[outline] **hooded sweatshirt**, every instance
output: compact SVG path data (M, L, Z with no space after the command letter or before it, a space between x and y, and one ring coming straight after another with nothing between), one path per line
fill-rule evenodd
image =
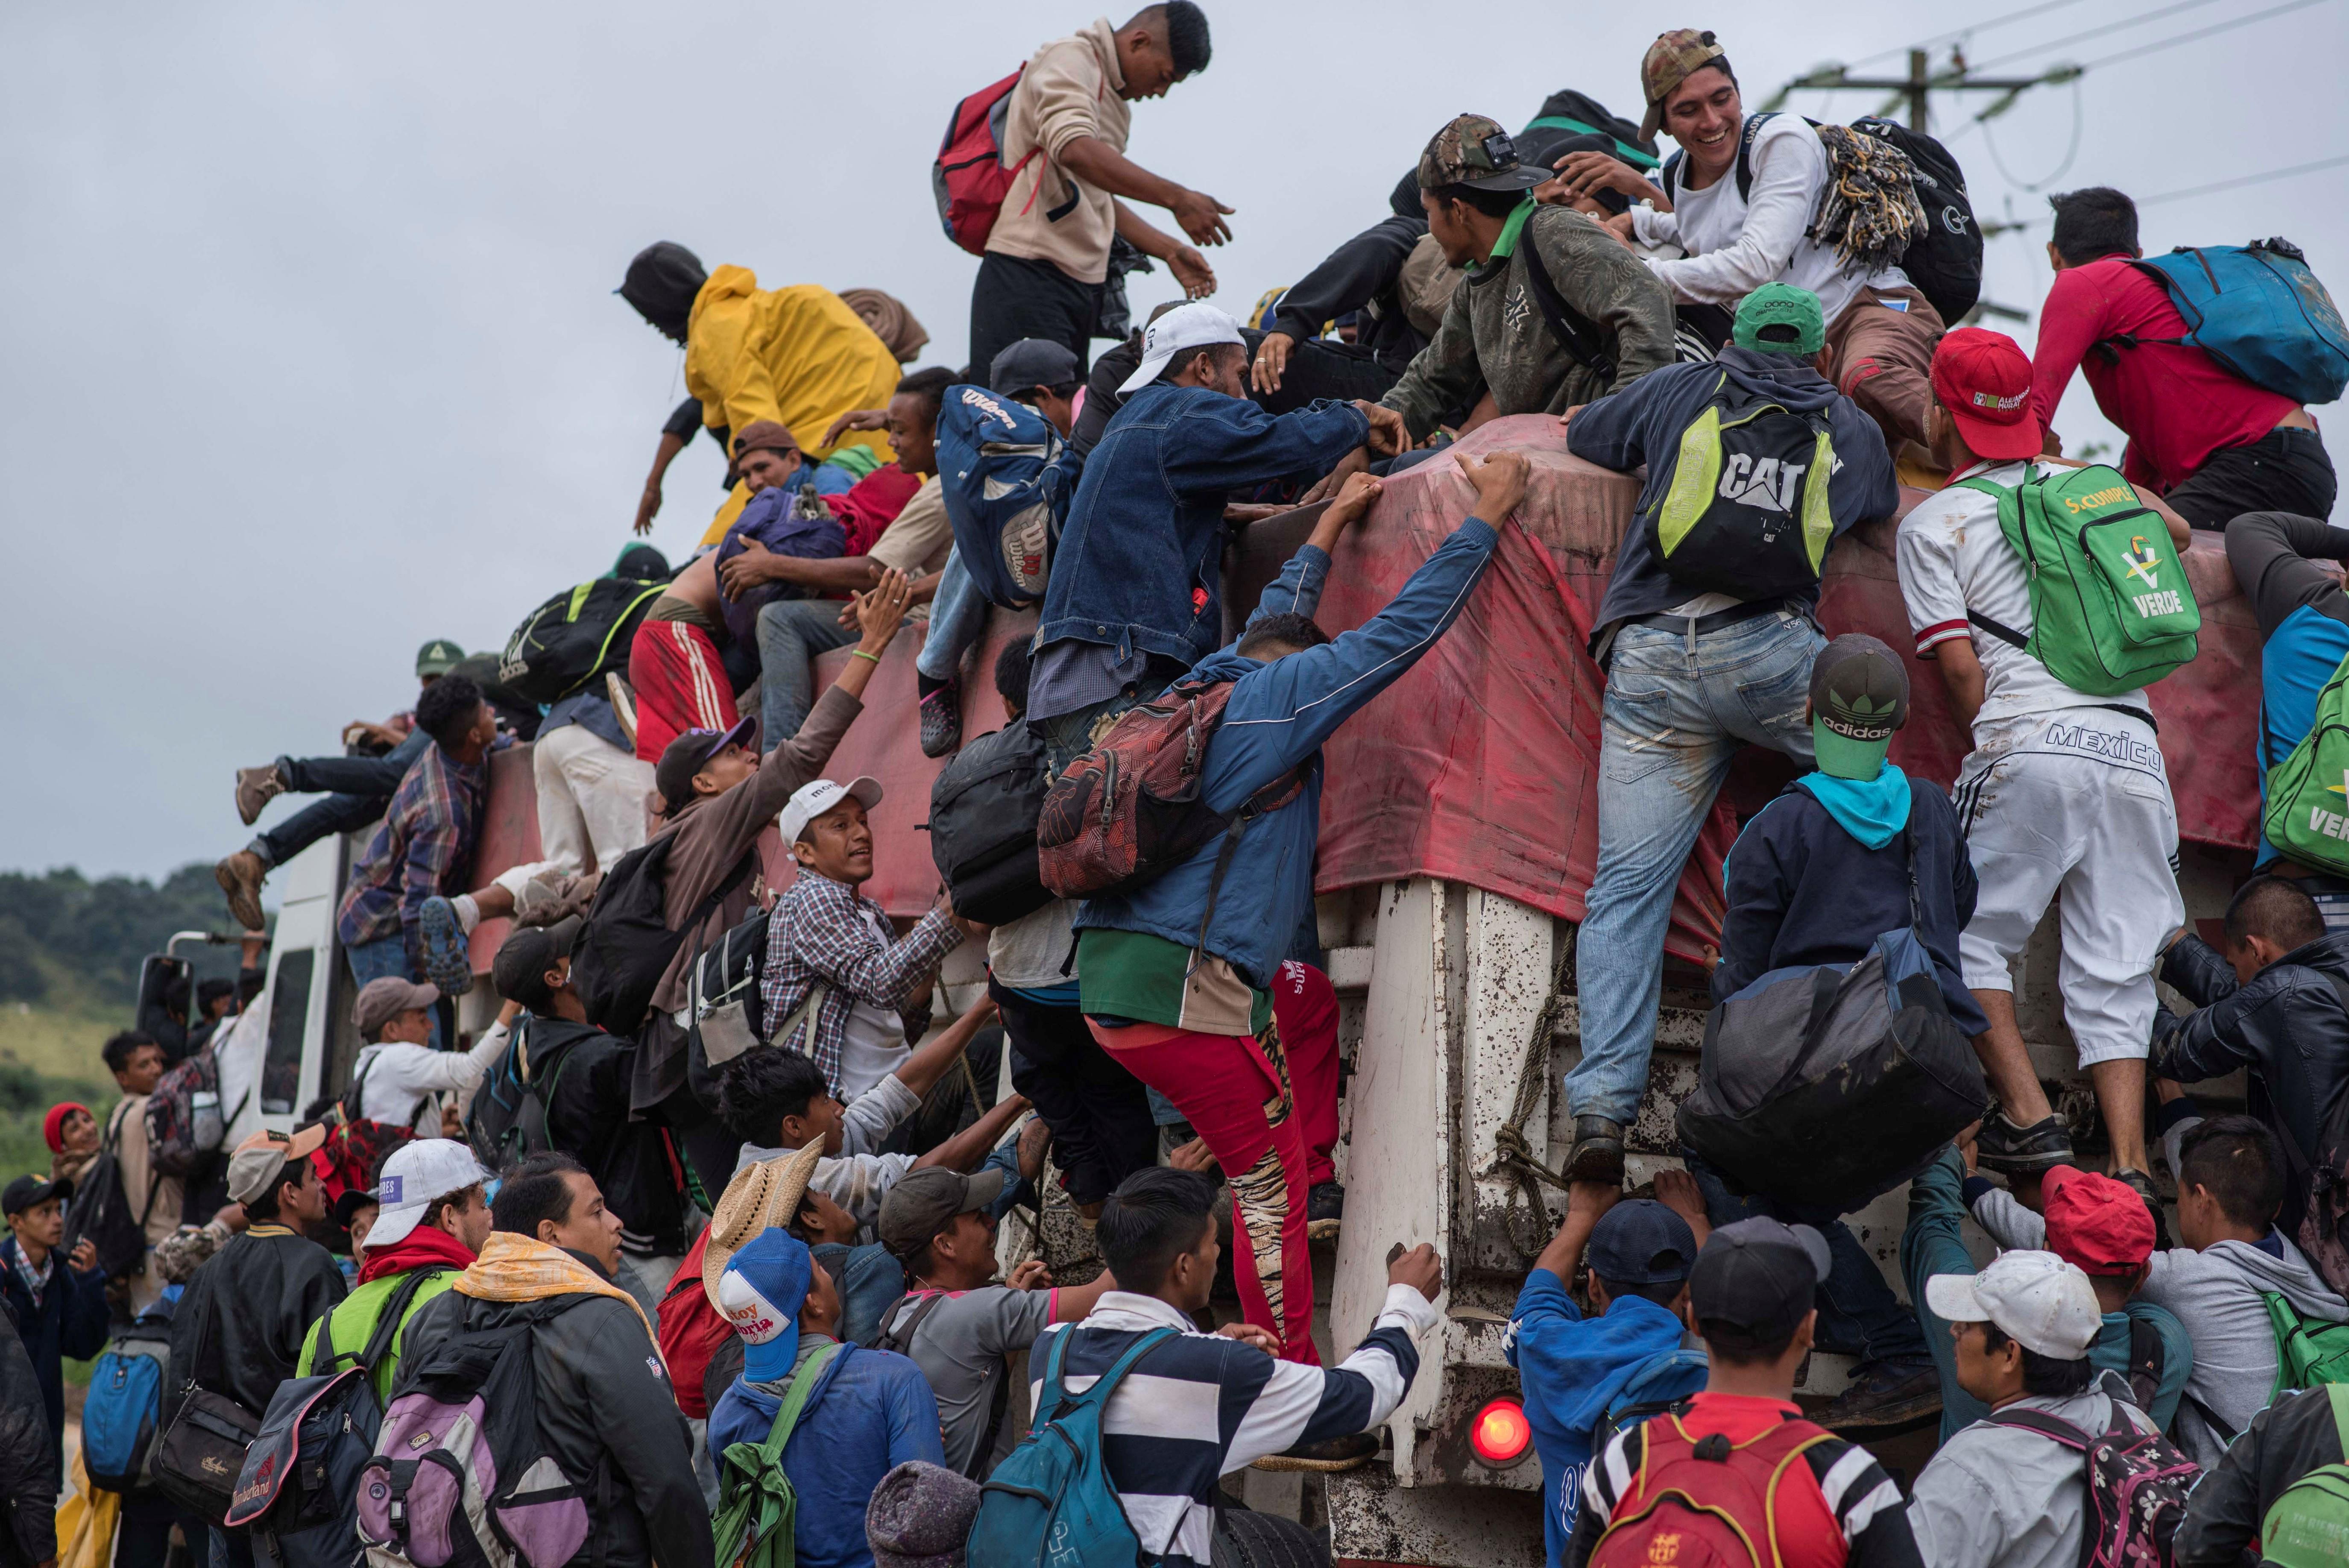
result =
M2167 1308L2186 1326L2193 1340L2194 1365L2178 1413L2176 1434L2186 1454L2208 1469L2224 1454L2227 1439L2242 1431L2271 1399L2279 1373L2276 1342L2263 1294L2280 1293L2302 1318L2349 1322L2349 1303L2324 1285L2298 1248L2273 1230L2260 1244L2228 1239L2199 1251L2183 1248L2155 1251L2138 1298ZM1975 1199L1972 1214L2002 1249L2044 1249L2045 1222L2002 1189L1992 1189ZM2215 1416L2225 1430L2215 1433L2207 1416Z
M1798 414L1825 410L1837 464L1828 484L1828 504L1837 537L1858 524L1893 515L1900 497L1881 431L1849 398L1839 394L1805 358L1730 347L1714 362L1669 365L1577 411L1568 429L1568 448L1577 457L1626 472L1646 463L1649 472L1630 525L1624 535L1592 634L1592 651L1601 659L1623 619L1665 611L1695 597L1694 590L1667 575L1652 541L1653 519L1673 483L1682 436L1726 379L1748 396L1771 398ZM1781 603L1806 610L1817 603L1816 588L1785 597Z
M1532 1428L1543 1474L1545 1549L1550 1568L1556 1568L1572 1531L1582 1474L1591 1456L1595 1428L1613 1405L1676 1400L1702 1389L1707 1364L1701 1349L1680 1355L1686 1331L1678 1315L1640 1296L1613 1300L1603 1316L1586 1318L1569 1297L1563 1282L1548 1269L1531 1270L1517 1300L1504 1343L1505 1355L1519 1375L1526 1414Z

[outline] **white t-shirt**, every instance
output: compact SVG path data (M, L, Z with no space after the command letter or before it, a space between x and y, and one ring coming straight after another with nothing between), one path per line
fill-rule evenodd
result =
M1901 588L1920 658L1943 642L1969 636L1985 675L1985 695L1972 732L1977 747L2002 738L2005 727L2024 717L2079 707L2121 707L2150 714L2142 691L2108 697L2083 693L2058 680L2041 661L2004 640L1969 623L1971 609L2027 638L2033 627L2024 564L2000 529L1996 499L1957 484L1961 480L1979 477L2003 486L2019 485L2029 476L2022 462L1976 465L1952 476L1950 484L1916 506L1899 524L1896 555ZM2033 463L2028 473L2050 472L2053 465Z
M1749 151L1750 194L1741 198L1733 167L1704 190L1678 189L1671 195L1674 211L1663 213L1645 204L1633 206L1635 235L1644 244L1677 244L1688 254L1682 259L1650 259L1649 266L1680 299L1732 307L1762 284L1777 279L1817 295L1826 319L1832 324L1864 286L1890 290L1909 282L1897 265L1868 271L1864 265L1838 260L1833 246L1806 237L1828 173L1826 151L1815 130L1797 113L1779 113L1762 124Z
M1072 923L1077 901L1056 898L1027 915L991 929L988 940L988 971L1006 988L1023 991L1051 990L1074 982L1077 972L1071 960L1075 939Z
M375 1043L363 1047L354 1064L354 1080L362 1073L366 1075L359 1112L366 1118L396 1126L410 1120L419 1137L440 1137L441 1127L438 1093L454 1090L467 1100L508 1043L507 1031L493 1028L468 1052L445 1051L409 1043Z
M899 1013L856 997L844 1021L841 1049L841 1090L843 1100L854 1101L896 1071L911 1054ZM895 931L869 909L863 909L863 917L884 945L895 941Z

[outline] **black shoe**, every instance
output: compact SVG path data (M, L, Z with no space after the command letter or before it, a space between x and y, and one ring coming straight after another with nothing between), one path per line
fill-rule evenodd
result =
M919 742L923 753L929 758L945 758L958 750L961 742L960 688L958 678L922 697L918 701Z
M1342 1186L1334 1179L1315 1184L1309 1189L1307 1210L1307 1239L1316 1241L1333 1240L1340 1234L1345 1194Z
M2113 1173L2114 1179L2128 1186L2137 1193L2145 1202L2153 1221L2156 1251L2169 1251L2172 1243L2166 1223L2161 1200L2149 1173L2136 1169L2119 1169Z
M2072 1163L2074 1153L2069 1135L2061 1117L2052 1115L2026 1127L2018 1127L2001 1111L1984 1118L1977 1137L1976 1158L1982 1168L2009 1175L2041 1173L2055 1165Z
M1624 1170L1624 1143L1622 1125L1604 1116L1578 1116L1575 1124L1575 1142L1563 1172L1571 1181L1603 1181L1620 1184Z
M1943 1405L1938 1369L1930 1365L1911 1372L1883 1365L1856 1380L1850 1387L1811 1417L1817 1424L1837 1431L1892 1428L1910 1426L1939 1416Z
M1278 1453L1266 1456L1255 1460L1252 1468L1268 1471L1310 1471L1327 1473L1353 1469L1375 1458L1383 1444L1378 1433L1360 1433L1319 1442L1296 1445Z

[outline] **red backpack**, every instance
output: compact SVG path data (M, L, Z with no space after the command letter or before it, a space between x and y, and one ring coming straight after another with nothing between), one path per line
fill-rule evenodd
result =
M1033 148L1018 164L1006 169L1001 158L1011 93L1024 72L1024 64L1009 76L957 102L932 169L934 194L941 224L949 239L972 254L983 254L1001 206L1018 175L1037 154Z
M1809 1421L1786 1420L1740 1445L1720 1433L1692 1438L1678 1414L1667 1412L1640 1427L1646 1453L1640 1469L1616 1504L1610 1521L1588 1556L1587 1568L1778 1568L1783 1562L1775 1533L1777 1489L1806 1450L1835 1436Z
M706 1225L689 1247L657 1307L658 1347L669 1370L670 1386L679 1407L689 1419L707 1419L709 1411L703 1386L705 1371L713 1354L734 1332L709 1300L703 1281L703 1262L710 1228Z
M414 1118L423 1111L430 1095L419 1097L405 1124L384 1123L362 1116L364 1083L379 1056L369 1060L319 1122L327 1129L326 1140L312 1158L331 1203L338 1200L346 1191L374 1187L382 1160L393 1150L414 1137Z
M1178 683L1159 697L1126 711L1092 750L1076 759L1050 784L1036 829L1041 882L1059 898L1083 898L1140 887L1180 864L1219 835L1226 836L1215 879L1219 885L1247 821L1288 805L1303 789L1305 768L1295 769L1257 791L1229 818L1209 807L1201 794L1206 753L1234 688L1229 680L1208 684Z

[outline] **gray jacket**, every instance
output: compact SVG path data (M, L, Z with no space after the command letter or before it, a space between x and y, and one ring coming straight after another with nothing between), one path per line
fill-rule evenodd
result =
M1964 1427L1941 1446L1917 1478L1908 1508L1909 1526L1926 1568L2075 1568L2086 1517L2084 1456L2040 1434L1984 1420ZM2155 1430L2149 1417L2093 1387L2085 1394L2058 1398L2027 1397L2003 1408L2041 1410L2094 1435L2108 1428L2116 1407L2142 1431Z

